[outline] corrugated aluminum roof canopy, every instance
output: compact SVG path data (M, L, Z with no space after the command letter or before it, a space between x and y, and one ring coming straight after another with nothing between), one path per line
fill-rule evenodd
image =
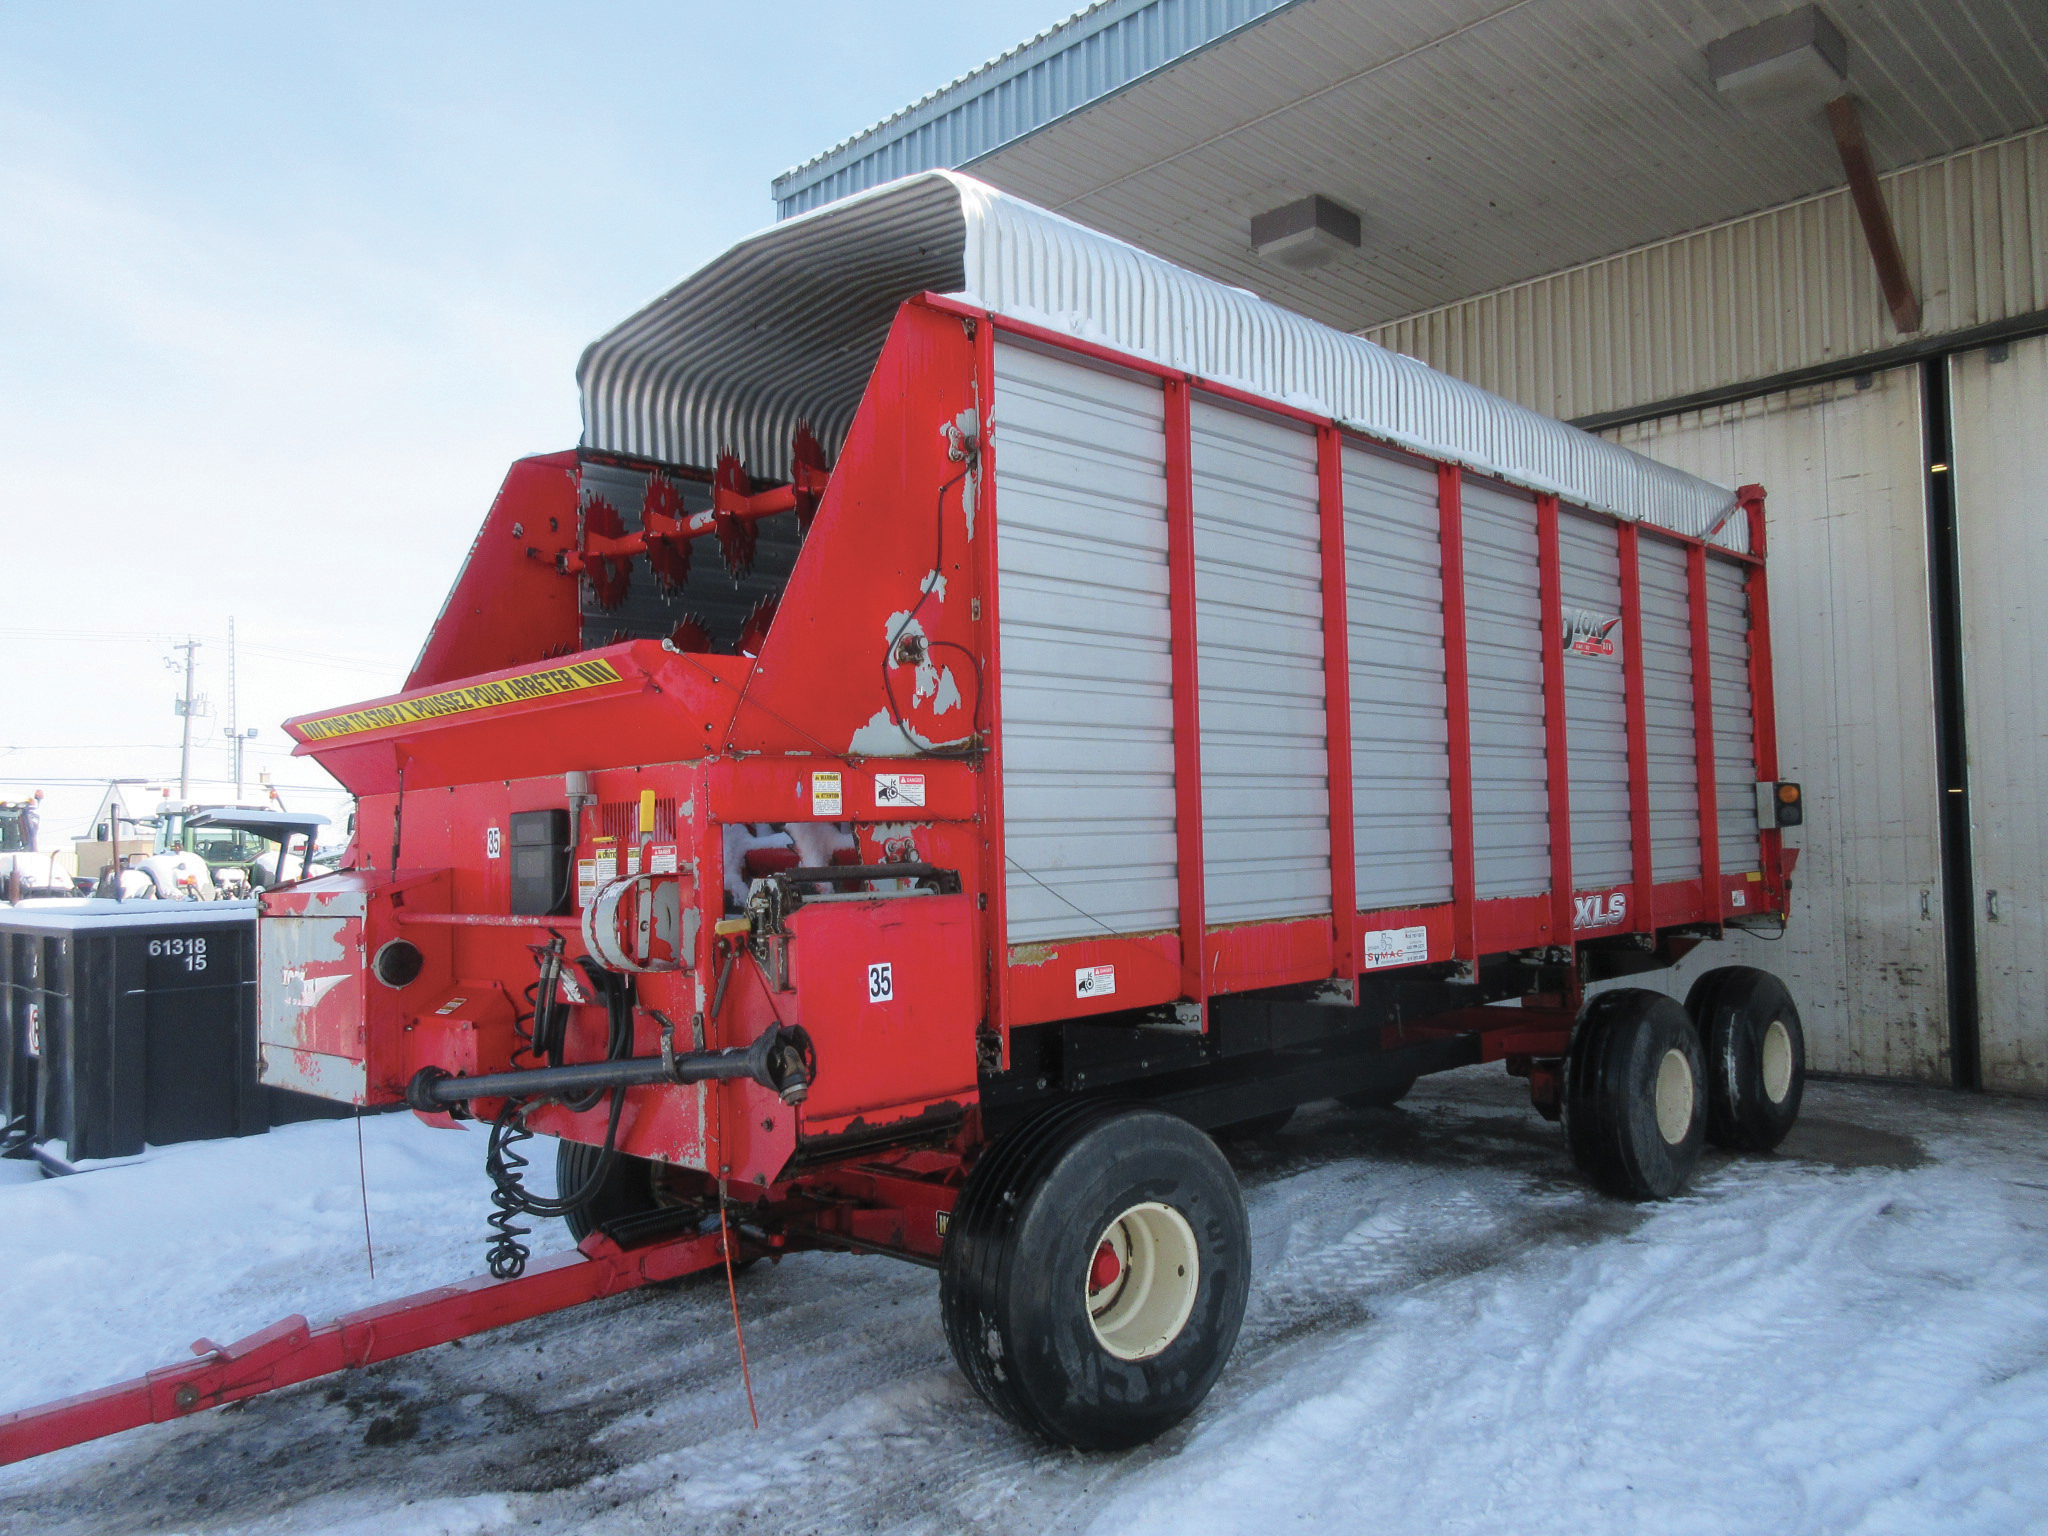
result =
M777 181L776 196L793 206L934 165L961 168L1014 193L1348 330L1376 324L1841 186L1845 176L1819 113L1746 111L1714 90L1703 53L1707 43L1790 8L1796 0L1303 0L1275 6L1184 0L1115 1L1092 9ZM1849 44L1849 74L1880 170L1916 164L2048 122L2048 8L2039 0L1825 0ZM1264 263L1249 247L1251 217L1311 192L1333 197L1364 215L1364 250L1310 274Z
M736 446L756 473L785 474L793 427L806 417L834 447L843 438L897 306L919 291L943 291L974 305L1345 422L1364 432L1616 515L1698 534L1718 520L1732 502L1731 492L1556 422L1397 354L1206 278L957 173L931 171L788 221L740 244L587 348L579 368L587 447L678 463L709 464L724 447Z

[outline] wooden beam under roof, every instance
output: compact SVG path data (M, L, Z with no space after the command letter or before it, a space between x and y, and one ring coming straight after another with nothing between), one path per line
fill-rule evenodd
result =
M1872 162L1855 98L1845 94L1828 103L1827 116L1887 306L1898 331L1906 335L1920 330L1922 322L1920 305L1908 275L1889 212Z

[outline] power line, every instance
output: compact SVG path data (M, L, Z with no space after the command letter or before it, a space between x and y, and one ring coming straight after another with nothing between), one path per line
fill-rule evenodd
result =
M237 640L240 649L248 653L348 671L402 674L410 670L410 663L393 658L351 657ZM103 630L92 631L0 626L0 637L76 642L99 642L161 644L177 641L180 631ZM194 632L193 637L205 643L225 644L225 637Z
M40 786L104 788L110 781L106 775L84 777L16 776L0 775L0 784L28 784ZM260 787L302 793L347 795L351 793L344 786L334 783L320 785L271 783ZM137 782L143 787L168 785L175 778L175 774L141 776ZM226 780L202 778L195 779L198 784L226 784Z

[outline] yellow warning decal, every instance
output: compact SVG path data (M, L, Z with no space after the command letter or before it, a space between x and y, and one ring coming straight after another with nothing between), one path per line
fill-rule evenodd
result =
M392 703L294 723L294 728L306 741L319 741L396 726L434 720L536 698L560 695L624 680L609 661L593 660L527 673Z

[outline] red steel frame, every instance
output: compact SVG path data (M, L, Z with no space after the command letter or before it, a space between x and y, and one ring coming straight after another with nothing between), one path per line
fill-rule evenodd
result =
M1166 521L1168 552L1175 777L1177 874L1182 997L1200 1004L1209 996L1209 965L1207 959L1199 690L1199 668L1192 482L1191 402L1187 381L1169 378L1165 384Z
M994 469L998 448L987 426L994 406L994 325L984 320L968 320L975 325L976 393L980 422L984 423L979 450L978 516L985 519L988 536L981 540L978 564L978 636L985 660L981 684L984 718L976 723L983 732L982 745L990 784L1004 784L1001 693L999 544ZM982 824L985 859L982 886L987 905L985 940L992 1031L1007 1062L1007 1022L1013 1017L1008 956L1007 897L1008 888L1004 809L1000 793L984 796Z
M1546 756L1551 870L1550 932L1553 944L1570 944L1575 922L1567 707L1565 691L1562 577L1558 498L1544 495L1537 498L1540 597L1545 705Z
M1749 613L1749 670L1757 775L1759 782L1775 782L1780 771L1776 722L1772 644L1767 583L1765 493L1763 486L1751 484L1738 488L1738 499L1746 518L1750 559L1744 572ZM1773 825L1760 831L1760 857L1767 886L1767 905L1777 909L1785 900L1784 880L1790 873L1781 831Z
M1688 604L1699 825L1702 902L1707 904L1715 921L1719 920L1723 903L1719 835L1711 648L1705 554L1700 546L1687 549Z
M1624 646L1624 682L1633 886L1629 927L1638 932L1652 931L1656 923L1644 662L1641 647L1641 593L1638 527L1627 523L1618 529Z
M1339 979L1357 975L1356 928L1342 916L1356 911L1355 822L1351 722L1348 580L1341 433L1328 424L1317 427L1317 444L1329 801L1329 829L1333 971Z
M1469 663L1462 513L1462 471L1454 465L1438 466L1440 548L1446 678L1446 699L1451 821L1454 957L1475 963L1480 955L1477 927L1476 862L1469 687Z

